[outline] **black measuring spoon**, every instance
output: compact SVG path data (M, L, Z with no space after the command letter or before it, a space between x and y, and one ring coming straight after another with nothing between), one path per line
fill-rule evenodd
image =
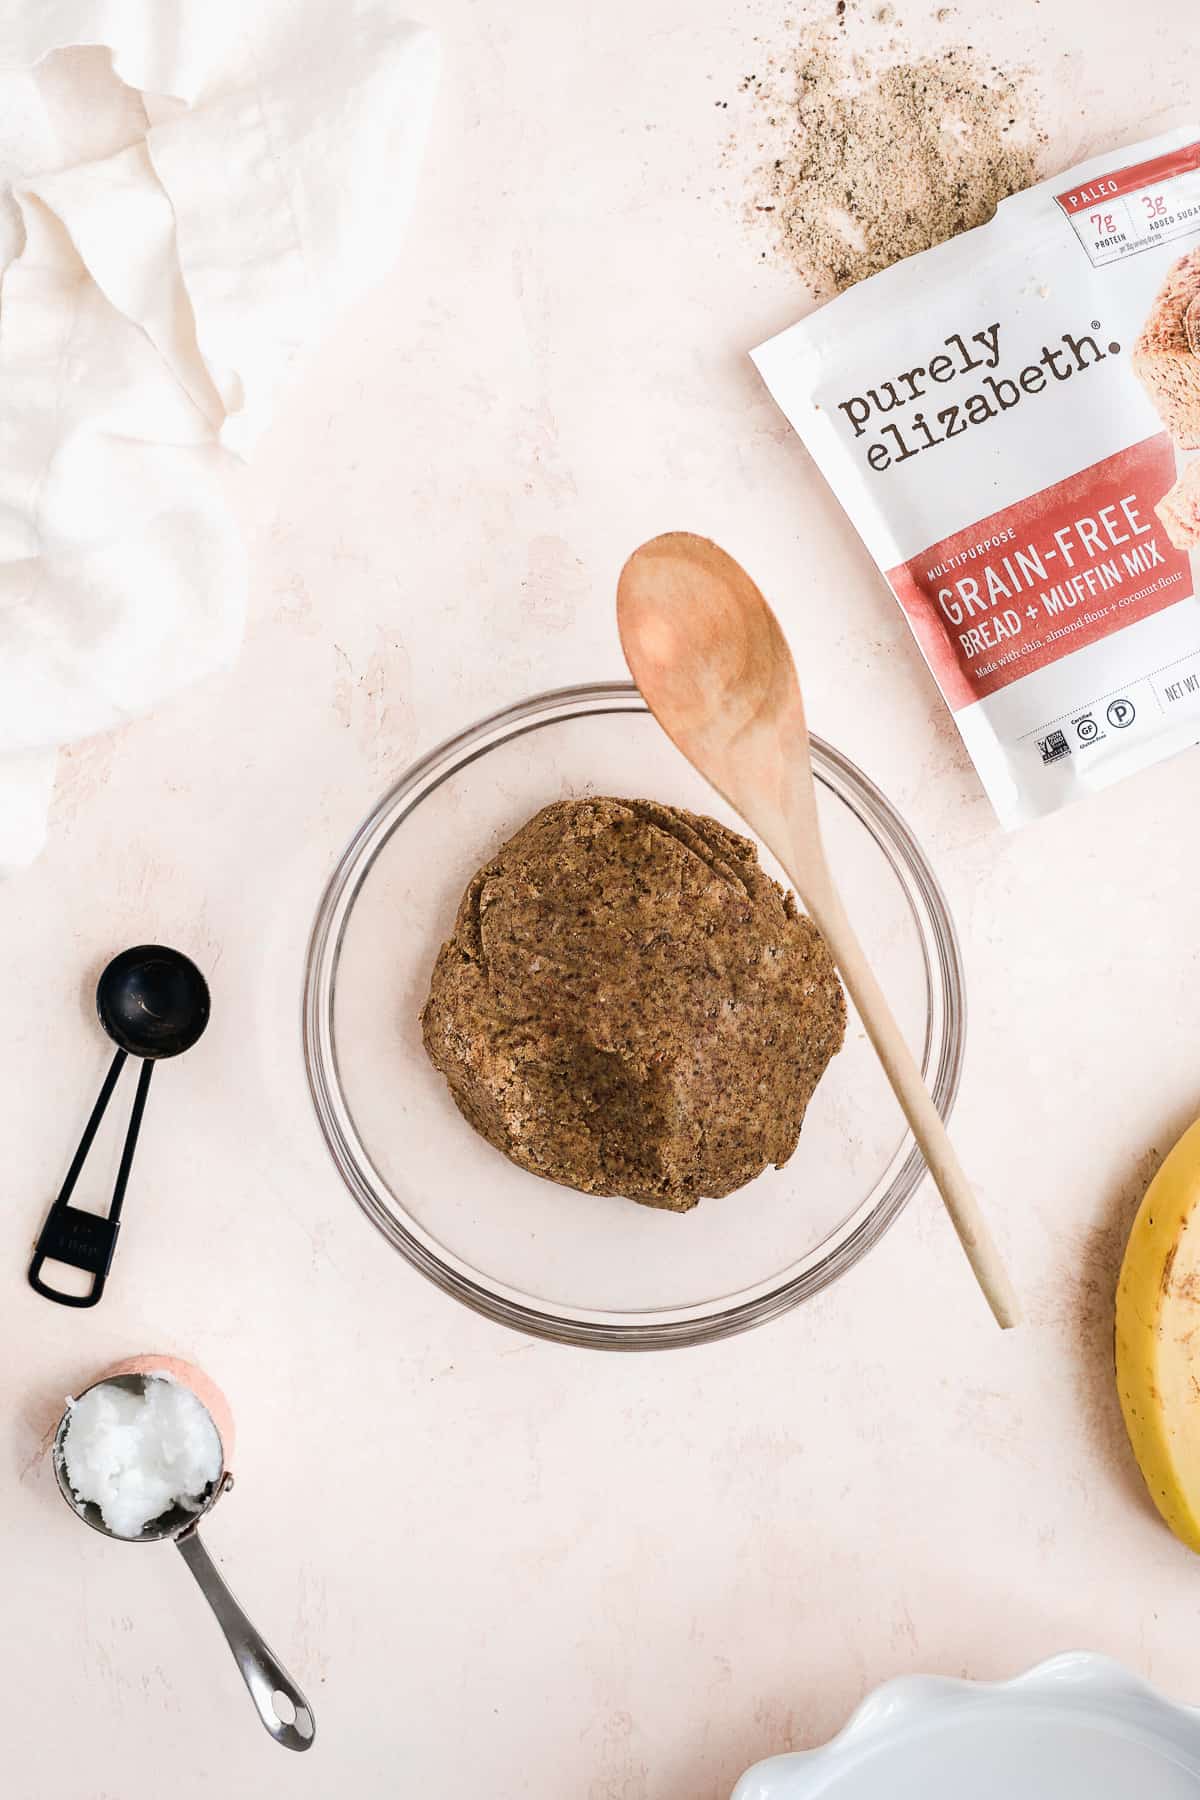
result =
M140 945L123 951L102 971L97 988L97 1011L101 1025L118 1048L61 1189L43 1225L28 1272L29 1285L46 1298L74 1307L94 1306L101 1297L114 1252L123 1201L155 1061L179 1055L194 1045L209 1022L210 998L207 983L198 968L182 953L161 945ZM69 1206L69 1200L128 1055L143 1060L109 1213L107 1217ZM86 1294L68 1294L47 1286L40 1273L48 1259L81 1269L94 1276Z

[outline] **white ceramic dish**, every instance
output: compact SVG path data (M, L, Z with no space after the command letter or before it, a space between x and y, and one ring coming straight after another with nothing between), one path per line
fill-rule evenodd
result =
M820 1749L772 1758L753 1767L736 1787L732 1800L933 1800L1196 1800L1200 1795L1200 1711L1171 1703L1114 1661L1082 1652L1058 1656L1010 1682L989 1684L929 1677L901 1678L871 1694L837 1737Z

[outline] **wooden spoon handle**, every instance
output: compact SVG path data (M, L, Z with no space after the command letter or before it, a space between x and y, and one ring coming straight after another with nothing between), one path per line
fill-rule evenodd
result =
M1006 1330L1021 1322L1017 1297L967 1178L913 1056L855 934L832 882L825 891L804 896L813 918L823 934L938 1189L979 1284L999 1325ZM789 869L798 892L805 891Z

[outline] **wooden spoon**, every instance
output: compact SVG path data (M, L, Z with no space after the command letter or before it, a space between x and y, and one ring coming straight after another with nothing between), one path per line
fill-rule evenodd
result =
M777 619L744 569L713 542L688 533L669 533L647 542L631 556L618 579L618 628L627 663L647 705L681 751L750 825L779 861L823 935L939 1190L980 1285L1000 1326L1012 1327L1021 1316L1013 1288L922 1076L854 933L830 873L821 839L805 716L796 668Z

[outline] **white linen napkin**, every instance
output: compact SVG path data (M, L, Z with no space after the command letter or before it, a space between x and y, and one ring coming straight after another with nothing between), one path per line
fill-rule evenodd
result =
M0 15L0 870L27 864L42 846L57 745L115 726L234 657L240 640L246 591L246 557L223 491L231 457L247 457L270 417L280 387L345 305L395 262L428 127L437 70L437 41L383 0L26 0Z

